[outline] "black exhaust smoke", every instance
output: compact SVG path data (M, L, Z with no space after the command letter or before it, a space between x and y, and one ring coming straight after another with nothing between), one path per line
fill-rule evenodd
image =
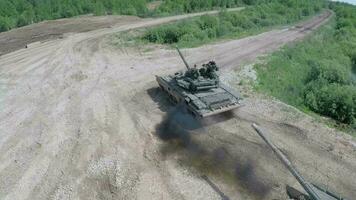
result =
M234 113L230 113L219 116L209 118L208 121L201 121L196 119L188 113L184 111L184 105L178 105L170 110L166 115L161 123L156 126L156 133L160 139L167 142L161 150L163 154L176 153L183 150L185 152L183 162L189 166L193 166L203 174L223 174L228 175L225 177L233 177L233 181L244 188L259 199L263 199L269 192L271 188L257 177L254 166L255 166L253 161L240 154L236 155L231 155L226 149L223 144L219 144L215 141L211 141L211 138L204 138L204 141L193 136L199 134L200 136L204 134L204 126L215 121L220 121L223 119L234 117ZM207 145L212 142L215 145Z

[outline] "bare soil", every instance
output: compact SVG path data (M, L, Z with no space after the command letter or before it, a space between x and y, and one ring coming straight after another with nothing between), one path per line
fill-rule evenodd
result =
M24 48L29 44L36 42L49 40L63 38L64 34L85 32L98 29L109 28L112 26L129 21L133 22L138 20L138 17L128 16L102 16L98 17L90 16L82 16L74 18L54 20L50 21L46 21L39 23L19 28L6 32L0 33L0 54L6 54L13 51Z
M62 39L42 42L0 57L0 199L180 199L220 199L219 192L202 177L207 176L216 187L231 199L287 199L284 188L288 184L300 188L297 183L252 129L251 123L257 123L270 132L270 136L307 179L330 188L351 199L356 196L356 140L350 136L330 128L325 125L287 105L256 94L245 99L245 106L231 113L208 119L203 127L188 131L187 135L170 139L159 137L160 127L169 117L170 110L174 109L165 96L157 87L154 76L170 73L184 68L175 51L161 48L146 52L131 48L124 51L110 45L110 34L131 29L155 25L194 16L185 15L158 19L133 19L125 18L115 27L68 35ZM302 38L327 21L330 13L325 13L295 27L268 32L255 36L192 49L182 50L190 63L200 63L214 58L223 68L222 76L226 77L242 70L244 64L254 62L256 58L271 52L288 43ZM231 86L239 89L239 84L229 80ZM186 123L197 123L192 119L185 116Z

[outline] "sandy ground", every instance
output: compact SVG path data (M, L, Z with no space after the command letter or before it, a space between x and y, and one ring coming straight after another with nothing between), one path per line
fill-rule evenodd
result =
M338 132L282 103L258 96L245 99L245 106L232 113L207 120L205 126L193 129L187 136L163 140L158 136L160 131L177 131L159 128L174 108L157 88L153 75L163 75L184 68L175 51L162 49L146 52L131 50L123 51L110 45L110 34L135 28L145 27L193 16L187 15L157 19L146 19L124 20L116 26L83 33L71 34L61 39L42 42L0 57L0 199L12 200L19 199L198 199L220 199L219 193L201 176L206 175L229 199L286 199L284 187L288 184L298 187L297 183L252 129L251 123L256 122L271 133L272 139L288 156L306 178L330 188L351 199L356 196L356 141L348 135ZM244 64L254 61L257 57L273 51L285 44L302 38L327 20L324 14L293 28L273 31L239 40L226 42L183 51L190 63L200 63L214 58L223 68L222 77L228 77L239 72ZM228 81L232 87L240 87L233 81ZM183 117L190 123L194 123L193 119Z

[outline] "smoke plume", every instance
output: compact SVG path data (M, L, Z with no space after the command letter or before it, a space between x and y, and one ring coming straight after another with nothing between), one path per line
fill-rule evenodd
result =
M195 166L202 173L218 172L219 174L224 173L234 176L235 182L260 199L267 195L270 190L270 188L257 177L253 161L244 157L246 155L231 155L226 149L223 144L209 146L209 142L216 144L216 141L201 140L201 137L193 137L197 134L204 134L204 126L208 123L213 124L234 117L234 113L232 112L210 118L207 120L201 121L196 119L188 113L184 111L184 106L178 105L167 112L167 113L161 123L156 126L156 131L160 139L167 142L166 148L162 148L163 154L172 153L177 149L177 145L173 145L177 143L180 149L188 153L188 158L186 158L185 163L191 166ZM214 140L211 138L206 138L209 140Z

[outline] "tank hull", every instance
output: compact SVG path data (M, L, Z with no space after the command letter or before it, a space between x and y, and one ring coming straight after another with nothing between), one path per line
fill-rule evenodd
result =
M160 87L169 97L172 102L176 104L184 104L189 112L198 118L203 118L232 110L237 108L241 106L240 99L241 101L240 95L220 82L219 87L205 91L199 91L195 93L192 93L178 86L173 76L156 76L156 79Z

